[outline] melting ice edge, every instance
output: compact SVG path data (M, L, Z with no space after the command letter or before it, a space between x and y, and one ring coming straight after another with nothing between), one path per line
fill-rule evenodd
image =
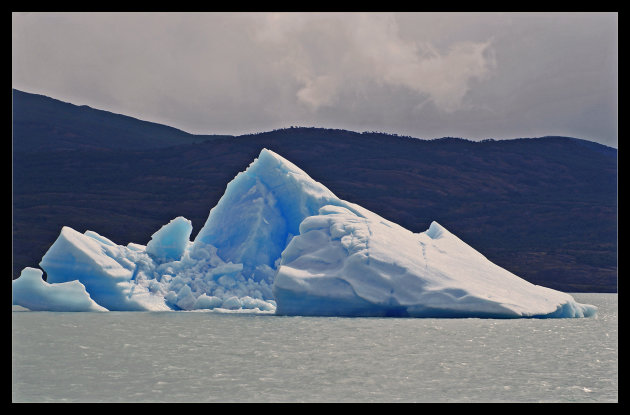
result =
M146 246L134 243L122 246L92 231L81 233L64 226L59 236L43 257L39 265L47 274L47 281L42 280L42 269L26 267L13 283L13 304L40 311L165 311L169 310L259 313L285 315L320 316L471 317L486 318L567 318L596 316L596 306L577 303L571 295L530 283L493 263L435 221L426 232L414 233L358 205L342 200L295 165L272 151L263 148L258 158L232 180L195 239L191 242L192 224L187 218L177 217L153 234Z

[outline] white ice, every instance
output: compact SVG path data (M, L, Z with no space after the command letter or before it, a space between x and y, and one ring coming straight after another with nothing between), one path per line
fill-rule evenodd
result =
M278 305L277 313L291 315L453 317L484 317L503 318L526 317L584 317L594 314L595 307L577 304L570 295L532 284L496 265L435 222L423 233L413 233L368 211L362 211L360 216L341 207L323 206L319 215L306 218L300 226L300 235L295 237L283 252L281 264L275 279L274 292Z
M63 283L50 284L42 279L43 274L41 270L29 267L26 267L21 273L20 277L12 282L12 286L13 302L34 311L66 311L71 312L94 311L108 311L105 308L100 306L91 299L83 284L76 280Z
M294 315L345 316L471 317L513 318L518 317L585 317L595 315L596 307L576 303L570 295L529 283L495 264L434 221L424 233L414 233L359 206L340 199L292 163L271 151L264 149L253 163L231 181L194 241L189 240L192 230L190 221L182 217L175 218L156 232L146 246L132 243L122 247L90 230L82 234L68 227L63 228L59 237L44 256L39 265L47 272L49 286L75 281L80 282L95 303L110 310L198 310L222 312L249 312ZM14 303L28 308L23 296L14 295Z

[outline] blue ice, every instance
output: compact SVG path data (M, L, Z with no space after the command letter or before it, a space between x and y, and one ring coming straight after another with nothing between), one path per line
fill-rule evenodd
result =
M86 310L172 310L218 312L242 312L290 315L519 318L537 317L560 318L595 316L596 307L578 303L568 294L530 283L491 262L436 221L423 233L414 233L358 205L342 200L295 165L272 151L263 149L257 159L231 181L194 241L190 240L192 225L188 218L177 217L155 232L146 245L134 243L122 246L92 231L81 233L65 226L40 263L48 276L47 283L30 267L13 284L13 303L32 309L82 308Z

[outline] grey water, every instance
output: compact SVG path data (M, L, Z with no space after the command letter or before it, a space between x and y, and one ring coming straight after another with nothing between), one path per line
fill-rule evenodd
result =
M81 313L12 311L12 401L20 402L618 402L618 294L572 294L577 301L599 306L597 318L573 319L454 319L290 317L268 315L191 312L129 312Z

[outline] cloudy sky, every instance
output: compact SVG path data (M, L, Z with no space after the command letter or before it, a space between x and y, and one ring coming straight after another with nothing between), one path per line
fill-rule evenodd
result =
M565 134L617 147L618 81L618 14L610 13L239 13L14 13L12 17L12 83L14 88L177 127L190 133L236 135L298 125L394 133L428 139L451 135L471 139L533 137Z

